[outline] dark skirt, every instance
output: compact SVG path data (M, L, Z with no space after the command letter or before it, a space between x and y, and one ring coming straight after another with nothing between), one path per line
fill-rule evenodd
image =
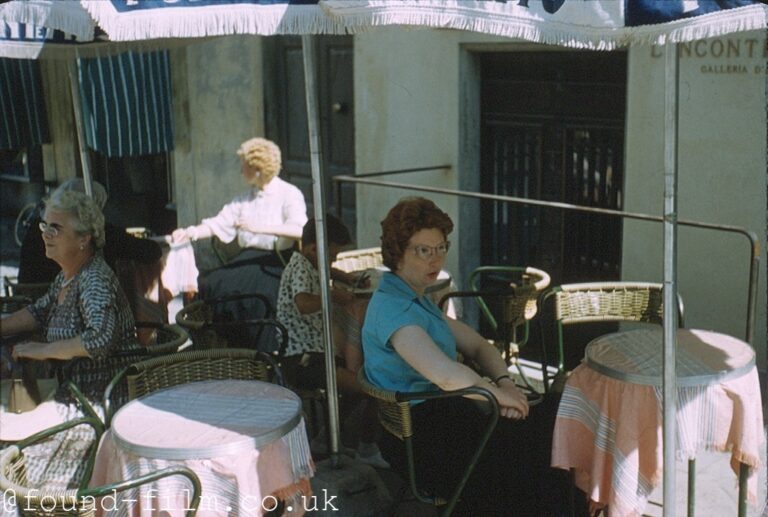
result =
M531 409L529 416L525 421L515 421L501 418L465 488L456 510L456 515L508 516L549 515L557 514L551 498L561 499L562 495L552 493L549 464L552 430L557 401L548 401ZM418 487L448 499L457 485L487 423L487 417L472 400L462 398L428 400L413 407L412 414L414 430L413 443ZM404 443L385 432L379 443L386 460L407 479Z
M266 296L271 305L272 317L274 318L280 279L285 266L275 251L249 248L241 252L226 264L216 269L201 274L198 280L200 298L209 302L225 296L240 294L260 293ZM214 306L214 321L243 321L267 317L263 306L259 301L246 299ZM254 348L267 352L273 352L277 347L274 330L262 332L256 343L256 333L251 331L239 338L247 342L237 346L245 348ZM284 255L289 256L291 251L285 251Z

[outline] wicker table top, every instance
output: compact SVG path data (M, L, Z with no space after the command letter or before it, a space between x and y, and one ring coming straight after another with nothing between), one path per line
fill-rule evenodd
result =
M185 384L156 392L130 402L117 412L112 422L112 430L117 447L144 457L167 459L200 459L239 453L264 446L282 437L295 428L301 419L301 401L292 391L274 384L257 381L229 380L217 380Z
M712 331L679 329L677 333L676 369L678 386L704 386L740 377L750 371L755 363L754 350L746 343L734 337ZM644 385L661 386L663 351L663 334L661 328L648 329L638 329L613 333L598 337L588 344L585 353L585 365L604 375L621 381Z

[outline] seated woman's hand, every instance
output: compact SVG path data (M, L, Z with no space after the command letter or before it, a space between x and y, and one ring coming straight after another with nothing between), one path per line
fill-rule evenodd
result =
M528 414L529 408L527 398L515 385L511 379L503 379L498 386L501 396L497 397L500 411L500 416L517 420L526 418Z

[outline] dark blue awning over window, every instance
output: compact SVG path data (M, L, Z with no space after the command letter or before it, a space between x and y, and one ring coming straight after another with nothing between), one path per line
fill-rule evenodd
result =
M132 156L167 152L173 148L173 131L171 101L171 83L168 51L140 53L130 52L110 57L80 60L80 83L85 137L88 146L110 157Z
M50 142L48 124L39 66L37 61L0 58L0 150L18 149Z

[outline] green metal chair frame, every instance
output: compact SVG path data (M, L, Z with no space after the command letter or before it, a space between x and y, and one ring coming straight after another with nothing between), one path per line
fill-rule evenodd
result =
M536 390L516 360L516 351L528 342L530 334L530 322L538 312L538 297L550 285L550 276L545 271L531 267L507 266L481 266L472 271L469 277L470 290L451 292L442 297L439 303L440 308L450 298L458 297L475 298L482 315L488 323L494 333L494 342L503 354L507 364L516 366L525 388L536 394ZM508 280L514 277L521 285L509 281L509 288L502 291L481 289L479 283L484 276L500 276ZM489 306L488 301L493 298L500 299L502 304L498 320ZM522 337L518 338L518 332L522 328Z
M77 515L84 516L96 515L97 497L124 491L168 476L179 475L186 477L191 483L193 489L187 516L194 517L200 502L201 484L196 474L186 467L174 466L121 482L91 488L87 487L91 477L97 446L104 429L103 425L98 418L88 416L66 422L28 437L23 440L0 451L0 491L15 497L19 514L23 516L41 516L48 517ZM89 452L88 463L79 488L63 490L27 487L26 462L23 452L26 447L40 442L54 435L80 425L90 425L96 433L97 437Z
M451 391L424 391L407 393L387 391L372 385L365 375L364 368L359 369L357 379L363 391L377 401L379 421L385 430L402 441L405 445L410 490L419 501L436 506L443 506L441 515L445 517L450 516L488 441L496 426L499 416L499 408L496 399L488 390L478 387L472 387ZM478 395L487 400L491 409L487 426L481 437L469 463L465 467L461 478L453 493L447 501L439 497L425 495L419 490L416 478L414 453L412 440L413 432L410 400L426 400L442 398L464 397L468 395Z
M615 281L617 282L601 282L566 284L552 288L542 295L541 304L545 304L550 298L554 298L558 343L557 347L558 357L556 379L561 378L565 375L564 356L564 326L569 325L599 322L636 322L661 324L663 315L663 285L659 283ZM684 307L682 298L678 293L678 323L680 328L684 327ZM545 370L545 388L549 388Z
M274 319L276 314L273 306L268 297L262 293L231 294L210 300L198 300L188 304L176 314L176 323L188 332L196 348L224 348L230 345L227 340L215 332L211 325L214 321L214 309L217 305L250 299L257 299L261 301L264 307L263 319Z
M116 410L112 401L113 394L119 387L127 391L129 401L161 389L192 382L223 379L258 380L283 385L282 373L278 364L270 355L255 350L228 348L181 352L139 361L129 366L113 377L105 391L103 401L106 428L110 426L112 417Z
M172 325L164 323L143 321L137 321L135 325L137 329L153 329L153 342L143 347L151 355L159 355L178 352L181 346L185 344L189 338L188 334L184 329L177 325Z

